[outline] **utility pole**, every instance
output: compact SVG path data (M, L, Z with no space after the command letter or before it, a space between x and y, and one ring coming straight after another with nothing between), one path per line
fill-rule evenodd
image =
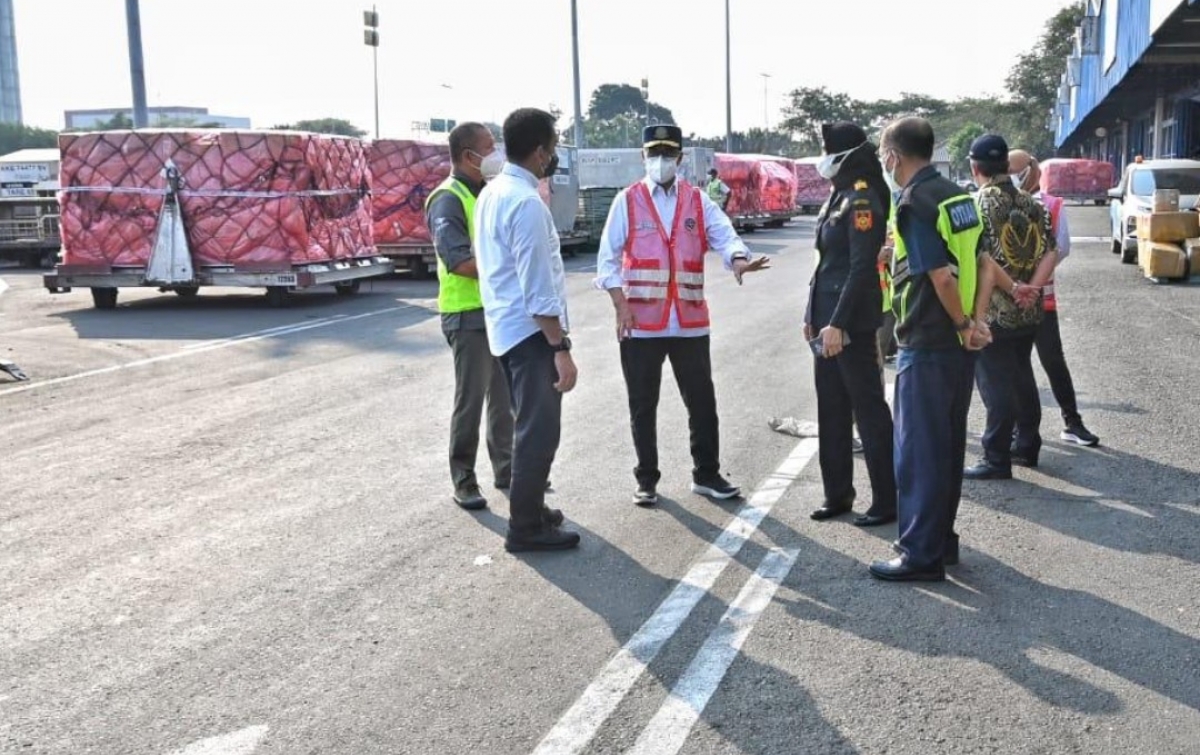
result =
M767 73L760 73L764 81L764 131L770 131L770 125L768 111L768 81L771 75Z
M648 84L648 78L643 77L641 81L641 92L644 99L645 109L645 120L644 127L648 127L650 124L650 106Z
M371 10L364 12L364 43L373 48L374 80L375 139L379 139L380 135L378 60L378 50L380 39L378 29L379 16L374 4Z
M577 0L571 0L571 16L572 38L573 67L574 103L574 138L575 146L581 149L585 147L585 134L582 119L580 70L579 55L578 30Z
M126 5L129 53L133 99L133 123L135 128L145 128L148 124L148 118L141 33L139 0L126 0Z
M726 62L726 138L725 148L726 152L732 152L732 117L731 94L731 57L730 34L730 0L725 0Z

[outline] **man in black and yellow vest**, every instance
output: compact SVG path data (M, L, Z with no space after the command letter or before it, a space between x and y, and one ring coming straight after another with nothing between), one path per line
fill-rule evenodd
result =
M974 200L951 181L941 176L931 163L935 133L926 119L913 117L897 120L884 131L880 144L884 172L895 196L892 295L899 347L895 391L895 467L899 539L895 545L900 557L870 564L871 575L884 580L943 580L945 566L958 563L958 542L953 525L961 496L968 410L973 389L974 355L968 352L985 344L988 330L973 319L977 290L977 258L983 226Z
M510 397L503 369L490 352L474 254L474 205L487 177L504 165L489 129L479 123L461 123L448 136L453 173L428 196L425 206L427 224L436 250L439 287L438 304L444 334L453 351L455 374L454 406L450 429L450 467L455 502L464 509L479 510L487 505L476 478L475 467L483 408L487 404L487 443L497 489L506 489L510 486L514 425Z

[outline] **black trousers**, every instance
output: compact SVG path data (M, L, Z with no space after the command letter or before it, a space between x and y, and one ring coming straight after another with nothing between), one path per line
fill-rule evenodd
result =
M1049 379L1053 394L1059 406L1065 427L1069 428L1082 425L1082 419L1079 413L1072 377L1065 359L1058 318L1056 311L1046 311L1036 337L1036 347L1039 359Z
M514 424L509 389L504 371L498 360L490 353L486 330L457 330L444 333L453 353L455 373L454 407L451 419L449 458L451 477L456 489L477 484L475 469L483 411L486 401L487 411L486 440L496 482L506 483L511 479Z
M976 374L979 390L987 411L985 431L982 440L985 459L996 466L1007 468L1011 466L1012 445L1015 429L1022 445L1016 449L1023 456L1036 460L1041 446L1040 432L1041 410L1039 393L1031 362L1036 332L1007 333L997 330L993 343L980 352Z
M712 374L709 336L697 337L632 338L621 341L620 348L622 367L628 394L633 439L637 458L634 474L640 485L655 486L661 477L658 463L657 434L657 414L664 361L669 357L676 382L689 415L690 445L693 462L693 481L705 480L719 474L719 427Z
M554 386L558 379L554 358L555 354L542 333L538 331L500 357L510 388L515 421L510 498L510 531L525 533L536 532L544 526L545 488L560 443L562 395Z
M896 487L893 454L894 443L891 411L886 402L874 333L850 333L850 342L839 355L833 358L816 357L814 369L818 409L819 458L826 501L837 503L852 500L856 494L853 484L853 426L857 420L872 488L871 514L892 516L896 509Z

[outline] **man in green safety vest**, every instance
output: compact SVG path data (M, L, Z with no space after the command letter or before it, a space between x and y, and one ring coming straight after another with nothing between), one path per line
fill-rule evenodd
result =
M725 211L731 195L731 191L728 185L723 182L719 177L717 170L715 168L708 171L708 181L705 188L707 196L720 208Z
M454 501L463 509L478 510L487 506L476 477L475 468L483 409L487 405L487 443L497 489L506 490L510 486L514 424L509 392L503 369L490 353L474 252L474 205L487 177L494 176L504 163L490 131L480 123L459 123L448 136L453 173L428 196L425 204L426 220L436 252L439 287L438 304L444 334L453 352L455 375L454 407L450 425L450 465Z

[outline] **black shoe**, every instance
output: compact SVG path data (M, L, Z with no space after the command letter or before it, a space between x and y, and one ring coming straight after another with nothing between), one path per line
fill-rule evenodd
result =
M725 500L741 496L741 489L737 486L731 484L722 476L718 474L708 478L695 479L691 486L692 492L717 500Z
M843 501L837 502L826 500L821 507L811 513L810 518L816 521L822 521L836 517L851 512L855 498L851 497Z
M1011 467L1003 467L994 464L984 459L975 465L964 470L964 476L967 479L978 480L1007 480L1012 478Z
M472 511L484 509L487 505L487 501L482 495L478 486L474 484L470 484L459 487L453 495L453 499L457 505L466 510L472 510Z
M500 491L509 491L511 484L511 480L496 480L493 486L496 489ZM552 490L552 482L548 479L545 485L545 490L548 491Z
M1011 465L1029 468L1038 468L1038 454L1023 453L1015 450L1011 455Z
M656 491L656 487L653 485L640 484L633 495L633 503L638 506L646 508L654 506L658 503L658 497Z
M547 507L543 507L543 522L547 525L553 527L560 527L563 523L565 519L563 512L559 509L554 509Z
M944 549L943 562L944 566L954 566L959 564L959 541L957 536L952 536L947 542ZM903 556L905 553L900 544L899 540L894 540L891 544L892 551Z
M866 513L855 517L852 523L858 527L870 527L884 525L896 521L897 517L895 513L885 514L875 514L869 511Z
M520 532L509 529L505 541L505 550L511 553L537 551L546 551L567 550L577 547L580 541L580 537L578 533L551 526L545 526L538 530L531 532Z
M900 556L890 560L873 562L869 568L871 576L881 580L890 581L942 581L946 578L944 568L938 567L915 568L909 565L906 556Z
M1088 447L1094 447L1100 444L1100 438L1089 431L1081 424L1069 426L1061 433L1060 438L1065 441Z

